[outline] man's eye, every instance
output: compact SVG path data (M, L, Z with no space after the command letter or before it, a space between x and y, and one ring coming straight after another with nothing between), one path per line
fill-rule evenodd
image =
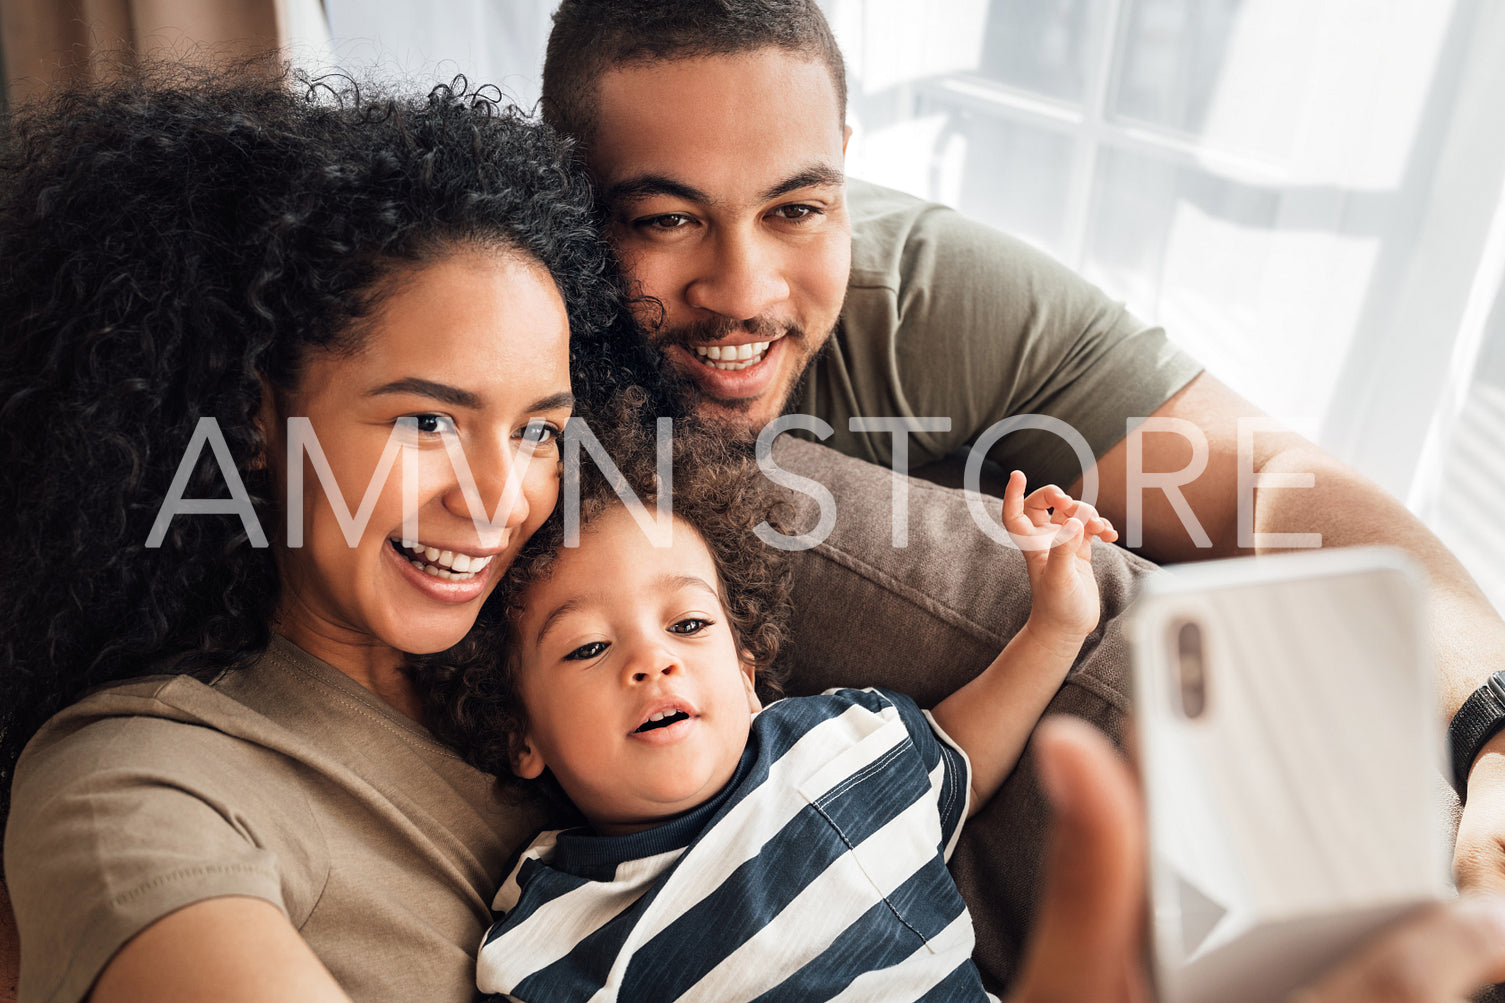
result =
M655 230L672 230L681 228L690 224L692 220L689 216L678 213L668 213L636 219L633 224L637 228Z
M783 219L796 222L806 221L822 214L822 210L814 206L803 204L796 204L777 207L771 214Z
M564 660L587 660L595 658L604 652L608 646L605 641L593 641L578 647L564 656Z
M673 624L668 628L671 633L686 635L696 634L712 625L712 621L702 618L686 618Z
M561 433L559 427L553 423L541 420L535 420L529 422L515 434L525 444L535 448L553 443Z

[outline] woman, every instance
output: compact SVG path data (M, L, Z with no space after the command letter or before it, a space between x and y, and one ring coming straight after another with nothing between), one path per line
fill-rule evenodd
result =
M461 640L501 567L554 500L552 438L571 390L586 413L644 366L616 329L610 258L592 238L589 194L555 141L474 93L441 88L423 102L371 100L239 73L209 80L178 69L66 94L11 121L0 140L0 494L12 554L0 574L0 607L11 614L0 640L0 796L9 815L5 868L23 931L23 999L470 999L473 953L509 851L538 821L490 799L491 784L417 723L428 684L452 679L463 658L408 659ZM1039 752L1062 826L1040 926L1015 999L1128 999L1143 992L1133 937L1141 876L1132 789L1106 747L1046 729ZM1500 911L1459 907L1422 917L1330 977L1313 999L1426 998L1501 970ZM169 514L159 546L146 546L167 498L227 498L240 514ZM288 488L303 547L290 547ZM400 489L413 476L411 535ZM564 317L572 332L571 365L564 366ZM58 711L20 763L20 748Z
M556 501L559 432L574 406L586 412L647 367L619 320L611 256L596 239L590 189L553 136L460 82L415 100L368 97L351 88L271 78L255 66L212 77L172 67L62 94L10 122L0 154L0 412L5 416L0 493L14 555L0 578L6 626L0 764L9 793L5 869L22 936L22 999L101 1000L239 993L249 999L470 999L474 954L506 856L538 821L494 800L490 782L422 727L423 678L453 663L409 656L444 651L465 638L500 572ZM180 500L221 498L217 515Z

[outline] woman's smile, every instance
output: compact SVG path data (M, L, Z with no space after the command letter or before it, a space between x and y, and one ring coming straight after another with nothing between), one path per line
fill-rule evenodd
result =
M462 639L513 556L554 507L558 489L557 435L571 413L567 314L551 277L538 263L509 250L476 250L457 253L393 279L356 353L318 352L307 361L298 387L278 400L279 420L306 418L314 436L302 460L301 495L288 503L302 508L303 546L283 548L278 556L283 585L277 626L295 643L360 680L396 685L406 655L445 650Z
M488 593L495 578L493 554L476 559L480 567L473 571L459 572L453 569L455 564L463 561L468 569L472 559L467 555L427 548L415 552L401 547L398 541L389 540L388 552L400 574L425 598L442 603L468 603ZM432 559L427 556L428 549L436 553Z

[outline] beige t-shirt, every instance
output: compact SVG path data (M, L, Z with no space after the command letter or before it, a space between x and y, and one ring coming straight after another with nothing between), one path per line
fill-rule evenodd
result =
M1161 329L1145 325L1087 281L1031 246L942 206L854 179L848 181L848 203L853 225L852 272L840 323L827 353L816 364L794 410L822 418L835 428L827 446L886 466L892 461L891 432L855 433L847 425L851 417L950 417L951 431L909 435L912 467L936 461L970 444L996 422L1014 415L1044 414L1069 423L1097 457L1126 436L1126 419L1148 416L1201 370L1201 366L1170 343ZM1025 430L1006 435L989 455L1006 469L1023 468L1032 484L1071 484L1082 474L1075 451L1052 433Z
M334 976L355 1000L471 1000L474 996L474 954L490 921L489 902L512 854L542 823L540 816L497 801L491 781L357 683L278 636L256 662L204 680L180 675L137 679L96 692L55 717L31 742L17 767L5 847L5 870L22 934L21 1000L75 1001L84 997L109 959L131 936L175 909L210 897L248 894L278 905Z

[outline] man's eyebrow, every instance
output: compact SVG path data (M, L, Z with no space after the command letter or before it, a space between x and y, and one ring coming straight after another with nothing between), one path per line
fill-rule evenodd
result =
M761 194L760 199L764 201L775 199L801 189L812 187L836 187L844 184L845 179L843 171L826 164L820 164L805 169L768 188Z
M372 397L399 394L408 394L428 397L449 405L473 409L481 408L482 398L473 392L449 385L414 377L409 377L390 382L367 391L365 397Z
M613 205L658 196L669 196L700 205L711 205L716 201L709 194L666 175L646 174L625 179L610 186L606 192L606 202ZM841 170L826 164L818 164L806 168L774 184L758 195L759 201L768 201L799 190L812 187L838 187L844 184L845 176Z
M638 200L658 196L670 196L701 205L709 205L713 201L707 193L665 175L647 174L625 179L610 186L606 192L606 203L613 205L621 202Z

